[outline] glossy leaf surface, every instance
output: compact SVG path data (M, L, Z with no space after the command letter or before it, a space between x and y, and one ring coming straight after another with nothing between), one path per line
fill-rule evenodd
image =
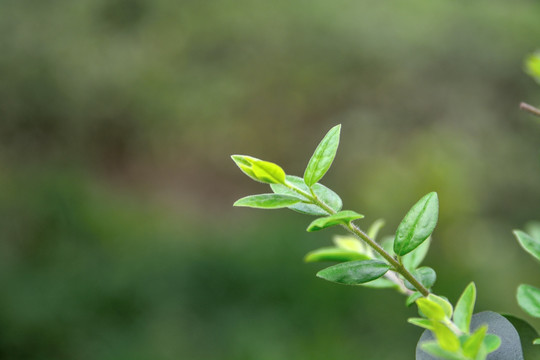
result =
M301 201L299 198L291 196L286 195L272 194L259 194L257 195L253 195L242 198L236 201L232 206L245 207L257 208L266 209L271 209L284 208Z
M415 249L409 253L403 256L401 260L404 266L410 271L414 271L422 262L425 258L429 249L431 242L431 238L428 237L422 244Z
M520 244L526 251L540 261L540 239L534 238L528 234L522 231L518 230L514 230L513 232L517 239Z
M323 177L330 167L335 157L339 144L339 140L341 125L337 125L330 129L329 131L322 140L317 147L308 164L304 174L304 182L310 187L319 181Z
M461 295L456 305L453 317L453 321L460 330L465 333L469 333L470 325L471 320L475 304L476 298L476 289L475 285L472 281L466 288Z
M530 315L534 317L540 317L540 289L529 285L522 284L518 287L517 296L518 303L522 309Z
M304 261L307 262L314 262L331 261L342 262L358 260L366 260L370 258L366 255L357 252L336 247L325 247L310 252L305 256Z
M402 256L410 252L416 248L430 236L436 226L438 217L438 198L436 193L432 192L423 197L411 208L402 221L397 229L394 244L394 252L398 255Z
M347 262L335 265L322 270L317 273L317 276L326 280L347 285L356 285L368 282L376 279L384 275L389 270L390 266L384 262L377 260L362 260L360 261L355 261Z
M336 193L320 183L316 183L312 188L313 191L321 201L337 212L342 209L342 200ZM305 214L319 216L325 216L330 214L316 205L303 203L299 203L288 207L292 210ZM298 188L304 192L309 194L310 190L302 178L290 175L286 175L286 182ZM308 198L306 198L284 185L280 184L271 184L272 191L279 194L298 196L308 200Z
M308 226L307 231L310 232L317 231L336 225L347 224L354 220L363 218L364 216L353 211L349 210L345 210L337 213L333 215L321 218L315 220Z
M281 167L276 164L249 156L243 155L232 155L231 157L238 167L248 176L257 181L270 184L283 184L285 181L285 173Z

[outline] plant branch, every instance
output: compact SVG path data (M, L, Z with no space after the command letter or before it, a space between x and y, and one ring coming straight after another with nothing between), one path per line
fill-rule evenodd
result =
M520 109L528 112L532 114L540 117L540 109L537 108L524 102L521 102L520 105Z
M407 280L424 296L429 296L429 290L424 287L400 262L395 259L376 242L372 239L359 228L350 221L348 224L344 226L347 230L362 240L383 257L393 268L393 270L399 273ZM318 198L315 193L311 190L311 194L304 191L291 184L287 183L286 186L290 189L311 200L316 205L331 215L337 213L332 208Z

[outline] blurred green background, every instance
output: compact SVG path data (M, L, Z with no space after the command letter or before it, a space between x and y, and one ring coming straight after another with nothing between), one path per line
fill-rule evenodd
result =
M367 215L359 224L365 226L381 216L388 221L383 233L391 235L408 208L427 191L439 191L442 213L426 263L439 271L435 291L454 301L469 281L476 281L479 292L477 308L526 315L517 308L514 293L519 282L540 285L539 266L518 246L510 231L540 217L540 125L516 107L521 100L540 104L540 88L522 72L522 59L540 46L539 2L532 0L426 1L414 0L260 1L84 0L4 0L0 2L0 296L0 359L150 359L223 360L412 359L419 330L405 322L416 310L404 307L404 299L392 291L336 286L313 276L322 265L302 264L305 252L328 243L337 229L309 235L304 231L311 218L286 210L270 212L231 208L236 198L269 190L245 177L228 157L233 153L248 154L280 164L288 173L301 175L315 146L331 125L344 124L338 158L322 182L341 194L346 207Z

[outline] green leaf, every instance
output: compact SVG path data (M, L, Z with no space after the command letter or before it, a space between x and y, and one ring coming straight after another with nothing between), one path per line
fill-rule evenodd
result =
M519 230L514 230L513 232L521 246L529 253L535 257L536 259L540 260L540 239L536 239L532 237L524 232Z
M529 285L522 284L518 288L517 295L517 299L518 303L522 309L530 315L534 317L540 317L540 289Z
M384 262L377 260L362 260L358 261L353 261L342 263L329 267L318 272L317 276L329 281L347 285L356 285L365 283L376 279L384 275L389 270L390 266Z
M367 232L368 238L369 236L372 240L376 240L378 234L381 228L385 225L385 221L383 219L379 219L372 223Z
M394 251L397 255L402 256L412 251L425 241L432 233L437 223L438 215L438 198L437 193L431 192L423 197L411 208L402 221L397 229L394 244Z
M336 212L340 211L342 208L342 199L334 192L320 183L318 183L313 185L312 189L316 196ZM292 210L309 215L322 216L326 216L330 214L316 205L303 203L299 203L288 207ZM290 175L286 175L286 182L299 189L309 194L310 190L302 178ZM302 197L307 201L310 199L304 197L286 186L281 184L271 184L270 186L275 193Z
M317 147L308 164L304 174L305 183L310 187L319 181L323 177L330 167L335 157L338 148L341 125L337 125L330 129L329 131L322 140Z
M457 352L460 348L460 342L456 334L455 334L445 325L439 322L433 322L433 332L438 342L442 349L447 350L451 352Z
M449 320L452 316L453 308L450 302L444 298L436 295L434 294L429 294L427 298L432 301L438 304L443 309L446 316Z
M260 194L258 195L253 195L241 198L234 203L233 206L246 207L256 208L271 209L284 208L301 201L301 199L292 196L275 194Z
M444 320L446 316L445 311L438 303L434 301L424 297L423 297L416 300L416 303L420 312L426 317L431 320L440 321Z
M250 156L240 155L232 155L231 157L238 167L247 175L253 179L260 182L272 184L285 184L285 173L281 167L276 164L258 159Z
M433 330L433 325L432 321L427 319L421 318L409 318L407 321L412 324L416 326L430 330Z
M354 220L363 218L364 216L353 211L349 210L344 210L332 215L314 220L308 227L307 230L309 232L318 231L326 228L332 226L341 224L345 225L349 223Z
M529 221L525 226L526 233L527 233L532 237L535 239L536 239L540 240L540 222L536 221Z
M424 259L429 249L431 241L431 239L429 236L424 242L415 249L401 258L403 265L410 271L414 271L421 263Z
M484 339L484 344L487 353L491 353L499 348L501 344L501 340L499 336L492 334L487 334Z
M421 348L426 352L434 356L442 359L453 360L463 360L463 358L459 355L458 355L453 352L443 349L437 342L433 341L427 341L421 344Z
M416 291L414 293L407 297L406 302L406 306L408 307L415 303L415 301L423 296L420 292Z
M536 52L536 53L528 56L525 61L525 71L539 83L540 83L540 52Z
M453 317L453 320L457 327L463 332L468 334L470 330L470 325L476 299L476 288L474 282L471 282L465 289L459 299L456 305Z
M343 262L357 260L366 260L370 258L366 255L357 252L336 247L325 247L310 252L305 256L304 261L309 263L310 262L317 262L330 261Z
M358 240L357 238L350 236L341 236L337 235L339 236L334 236L333 241L336 246L340 248L345 250L354 251L360 253L365 253L366 248L363 243Z
M425 287L429 289L433 286L436 280L436 271L429 267L420 267L412 272L412 275ZM410 290L417 290L408 280L404 279L404 285Z
M379 289L388 288L392 288L399 289L399 286L395 283L388 279L383 277L381 277L377 279L366 283L360 284L359 285L370 288Z
M488 327L484 325L476 329L474 333L467 338L463 345L463 349L464 355L474 359L477 355L482 345L487 332Z
M540 345L540 338L538 338L534 340L533 343L535 345Z

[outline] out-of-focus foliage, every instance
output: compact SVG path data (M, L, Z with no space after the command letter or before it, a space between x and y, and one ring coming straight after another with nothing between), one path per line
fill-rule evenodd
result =
M7 359L312 359L411 359L419 332L404 321L415 312L403 313L402 300L391 291L335 287L312 276L321 267L302 264L302 256L309 250L327 243L329 234L304 234L305 218L293 212L263 216L230 207L237 198L255 192L258 184L244 183L227 155L246 152L283 165L286 172L301 173L321 133L336 123L344 124L339 158L323 180L347 200L346 207L371 216L366 223L383 216L388 222L381 235L391 235L411 203L430 190L439 192L440 218L425 265L437 266L437 293L448 295L453 303L466 284L474 280L478 287L477 309L504 310L522 315L514 300L515 285L522 282L539 286L536 263L520 250L510 232L538 214L540 201L539 128L515 109L518 101L539 99L538 87L521 72L522 56L538 48L540 4L533 0L434 1L282 1L62 0L38 1L5 0L0 2L0 271L3 291L0 300L0 356ZM468 254L484 254L479 259L458 255L458 248ZM393 346L378 346L390 338ZM366 313L365 308L385 309Z
M526 58L526 72L533 77L536 81L540 83L540 52L531 55Z

